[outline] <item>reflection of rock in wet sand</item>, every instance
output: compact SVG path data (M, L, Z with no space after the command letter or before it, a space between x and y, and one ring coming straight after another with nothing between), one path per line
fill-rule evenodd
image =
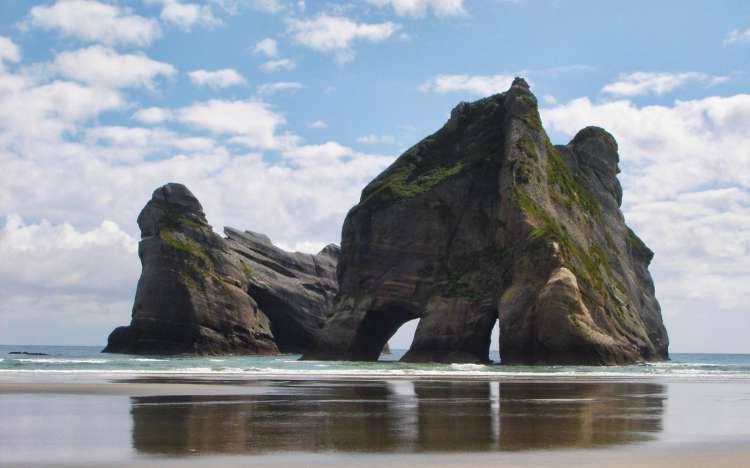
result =
M285 451L401 452L522 450L550 447L585 447L624 444L648 440L661 429L664 388L658 384L443 382L306 382L261 384L253 395L229 396L221 395L133 397L131 413L134 421L132 440L136 450L148 453L178 454L201 453L255 453Z
M249 418L243 409L248 406L248 397L215 396L155 396L153 397L131 397L131 413L134 423L132 436L134 447L140 451L150 453L177 454L195 452L215 452L228 453L245 452L244 443L247 437L245 421Z
M505 450L515 450L568 447L589 447L631 443L651 440L662 428L663 401L666 397L664 385L651 383L520 383L516 384L500 384L500 449Z
M495 450L496 438L493 432L493 421L492 402L490 388L498 383L480 382L418 382L414 382L414 390L418 400L417 449L421 451L432 451L437 450L454 451Z
M136 450L152 453L235 453L281 451L395 451L400 442L397 404L385 382L365 383L335 383L291 385L285 388L276 388L267 395L233 396L153 397L133 397L131 414L134 420L133 441Z

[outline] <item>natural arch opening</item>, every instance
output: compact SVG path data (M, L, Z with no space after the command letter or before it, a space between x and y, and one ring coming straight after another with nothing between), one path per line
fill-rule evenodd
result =
M490 361L497 363L501 363L500 348L500 321L496 319L491 332L490 341L489 355Z
M248 294L253 297L262 311L269 319L274 337L279 350L283 353L302 353L313 346L313 336L310 330L316 325L312 316L305 321L299 320L299 313L285 301L264 289L250 285Z
M386 343L403 324L418 317L415 313L404 306L394 304L390 304L381 308L368 311L358 327L354 340L354 345L351 350L352 360L377 361Z
M379 359L383 361L398 361L410 347L413 341L420 319L416 318L403 323L386 343L391 353L386 355L385 348Z

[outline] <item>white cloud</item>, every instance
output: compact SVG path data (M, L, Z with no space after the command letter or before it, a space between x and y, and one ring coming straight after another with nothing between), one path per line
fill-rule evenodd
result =
M17 138L27 141L34 141L39 143L60 137L64 132L74 132L77 125L106 111L121 108L125 105L125 100L117 91L100 87L91 87L71 82L59 81L38 85L34 85L14 75L11 86L4 90L0 80L0 146Z
M325 121L319 120L317 120L310 123L309 123L308 127L315 129L323 129L328 127L328 125Z
M32 8L24 25L38 27L49 30L58 30L64 35L76 37L86 42L102 42L106 44L128 44L144 46L161 36L161 31L156 20L133 14L130 9L111 4L90 0L60 0L51 5L40 5Z
M295 68L296 64L293 59L283 58L282 59L272 60L265 62L261 67L262 70L267 73L271 73L280 70L291 70Z
M9 38L0 35L0 66L1 68L4 61L13 62L17 62L21 59L21 55L20 48Z
M388 135L377 135L371 133L357 138L357 142L363 144L391 144L395 142L395 140L392 136Z
M213 226L233 225L268 233L274 240L289 245L337 242L344 214L357 201L361 187L394 160L391 156L359 153L334 142L305 146L297 136L282 132L284 117L259 101L206 101L175 109L153 107L140 109L131 116L134 120L154 124L176 121L198 130L184 133L157 127L145 128L116 125L89 126L107 111L129 109L117 90L64 81L36 83L24 76L0 73L0 183L0 217L17 213L30 220L48 219L52 226L68 224L81 234L97 228L107 218L123 228L133 239L138 236L135 218L155 187L170 181L185 182L203 202ZM278 151L281 158L245 152L235 144ZM22 297L4 295L0 310ZM135 272L128 283L132 289L137 278ZM120 262L112 261L109 268L120 268ZM56 296L49 305L64 299ZM121 317L127 317L128 311L123 309ZM315 161L327 161L325 167ZM137 255L130 258L137 264Z
M283 152L283 156L300 164L307 165L321 163L332 162L344 156L356 153L350 148L334 141L329 141L322 144L311 144L291 147L287 149Z
M62 343L69 338L68 344L99 344L106 340L106 334L114 324L126 322L135 288L134 278L138 277L139 265L135 240L112 221L104 221L89 230L78 230L68 223L52 224L45 220L35 223L25 223L19 215L5 215L5 225L0 228L0 288L0 319L4 325L0 331L0 339L6 343L33 341L37 344ZM34 336L23 336L22 330L29 327L29 323L45 323L49 330L35 328ZM62 329L67 330L62 335L58 332Z
M321 251L327 244L323 242L306 241L302 241L290 245L284 244L275 244L279 247L284 250L291 252L298 252L317 253Z
M270 38L265 38L257 43L254 48L254 53L259 54L259 53L263 54L268 57L274 57L278 55L278 47L277 43L274 39Z
M288 30L294 41L301 45L320 52L333 53L339 62L345 62L354 58L353 44L357 42L365 42L378 43L386 40L399 30L401 26L394 22L372 23L359 23L342 16L331 16L325 14L309 19L291 19L287 22Z
M173 118L173 113L171 110L157 107L151 107L138 110L133 114L132 118L146 124L158 124L163 123Z
M234 69L228 68L214 71L210 71L201 69L192 71L188 73L190 79L195 85L207 86L214 89L224 88L244 84L246 83L244 77Z
M0 174L0 183L8 189L0 197L0 213L7 213L9 209L24 213L26 217L60 219L56 223L68 223L80 231L94 229L102 219L109 219L121 226L127 226L130 237L137 237L135 218L155 187L169 181L185 182L202 202L212 224L220 231L221 226L228 225L265 232L276 241L287 245L338 242L341 224L347 211L357 200L362 186L393 161L393 157L358 153L333 141L318 145L291 146L282 150L282 159L272 162L257 154L230 154L220 149L193 155L182 153L176 146L159 159L148 159L151 144L159 141L163 133L116 127L93 128L83 145L70 150L61 146L36 148L37 152L23 156L0 152L0 162L4 170ZM133 147L134 153L122 158L122 146ZM124 259L106 264L112 269L121 268ZM134 272L126 283L134 287L137 276ZM51 156L57 157L55 166L45 163ZM58 180L76 180L75 184L58 184ZM79 250L78 255L91 257L91 251ZM127 321L128 311L123 309L120 321ZM111 158L111 151L119 151L117 158ZM37 183L30 185L24 181L33 178ZM144 149L139 159L136 151L139 147ZM129 261L138 261L134 252Z
M140 52L125 54L118 53L111 49L98 45L94 45L87 48L70 51L65 51L57 55L50 68L63 76L99 87L110 87L117 88L133 86L139 86L152 89L155 85L154 79L159 76L172 76L177 72L172 65L154 60Z
M272 14L280 13L288 10L287 6L284 2L284 0L206 0L221 9L226 13L230 15L236 15L240 13L242 8L247 8L265 13Z
M177 0L162 0L163 6L160 16L164 21L178 26L184 29L189 30L195 24L211 27L221 24L221 20L214 15L210 6L191 3L182 3Z
M750 144L746 123L750 117L750 95L742 94L729 97L716 97L676 102L671 106L638 106L627 100L599 103L581 98L542 111L542 118L548 128L570 136L587 125L600 125L616 136L620 150L626 220L656 253L653 265L657 294L663 305L667 318L684 313L705 312L696 308L701 304L724 310L743 310L750 301L750 290L743 286L750 281L750 273L747 268L750 263L750 154L746 149Z
M593 124L605 127L615 135L630 166L639 169L639 174L632 181L638 188L632 192L640 197L660 197L698 189L708 183L750 186L750 153L744 151L749 139L744 124L750 117L750 95L741 94L729 97L710 97L698 100L678 101L672 106L638 106L627 100L599 103L595 103L587 98L575 99L563 105L542 110L542 116L551 128L570 135L584 126ZM653 173L646 177L641 172L647 169Z
M400 16L423 17L429 11L437 16L444 17L462 15L466 14L463 4L465 0L368 0L370 3L382 8L387 6L393 9L396 14Z
M88 129L85 134L85 141L91 154L103 160L116 162L141 161L144 157L170 155L176 150L190 154L220 153L223 151L212 138L182 136L162 128L152 128L113 126L99 126Z
M620 75L617 81L607 84L602 88L602 92L618 96L632 96L652 94L661 95L671 91L690 82L696 82L703 83L709 86L717 85L728 80L727 76L715 76L697 72L670 73L662 72L636 72L632 73Z
M441 74L434 77L419 86L419 90L423 92L435 92L440 94L444 94L452 92L466 92L485 96L505 91L509 88L512 83L514 76L508 74L488 75L444 74Z
M300 89L305 87L301 83L295 82L276 82L272 83L267 83L263 84L258 87L258 94L264 95L273 94L280 91L291 90L295 90Z
M744 28L742 29L735 29L727 33L724 42L727 44L731 44L741 42L750 42L750 28Z
M283 116L272 111L268 105L262 102L249 100L243 101L212 100L195 103L178 111L177 118L180 121L201 129L206 129L214 134L221 135L229 134L235 136L234 141L256 148L273 148L277 146L278 142L275 134L276 128L285 123Z
M132 260L137 251L136 241L111 221L102 221L100 225L88 231L80 232L68 223L53 225L44 219L39 224L27 224L16 214L6 215L5 224L0 231L0 255L4 260L0 265L0 282L21 284L32 290L42 285L46 288L63 289L86 289L94 291L104 288L118 288L117 281L131 278L134 269L130 268L125 271L118 271L110 267L112 263L134 266Z

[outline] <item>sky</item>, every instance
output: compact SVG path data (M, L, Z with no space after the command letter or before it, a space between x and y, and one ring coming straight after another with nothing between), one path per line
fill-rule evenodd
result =
M155 188L168 182L184 182L199 199L217 233L227 226L264 232L283 248L314 253L328 243L339 243L342 220L364 186L405 150L442 126L454 105L506 90L514 76L524 76L539 99L543 123L554 143L565 144L583 127L596 124L609 130L619 142L626 221L656 253L651 268L673 352L750 352L750 93L750 5L746 1L358 0L344 2L281 0L213 0L51 1L3 0L0 4L0 344L103 345L111 328L128 323L139 272L137 215ZM407 348L415 325L410 321L391 342L396 347Z

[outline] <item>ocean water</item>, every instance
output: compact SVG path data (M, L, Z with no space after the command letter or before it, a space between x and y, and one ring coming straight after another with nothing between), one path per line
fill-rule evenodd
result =
M255 376L270 377L322 377L381 378L406 377L492 378L578 376L623 378L656 376L685 379L750 379L750 354L671 354L671 361L621 366L517 366L499 364L500 358L497 351L491 352L490 357L495 363L487 365L469 364L418 364L397 362L405 350L393 350L392 354L382 356L379 362L301 361L299 355L256 356L216 356L200 357L178 356L143 356L101 353L101 348L92 346L40 346L0 345L0 377L41 375L76 376L95 375L110 376L193 375L202 377L239 378ZM12 352L44 353L40 355L9 354Z

